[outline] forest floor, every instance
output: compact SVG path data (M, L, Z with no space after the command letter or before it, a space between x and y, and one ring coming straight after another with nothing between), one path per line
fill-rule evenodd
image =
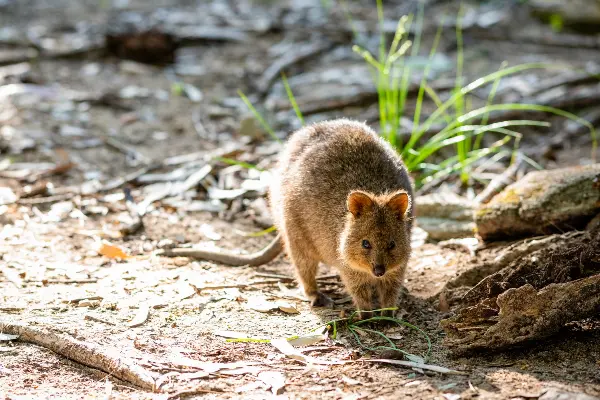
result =
M373 122L376 108L364 62L341 41L346 35L319 2L258 2L251 11L249 2L216 2L197 8L184 2L165 1L162 13L140 1L129 1L128 10L108 10L94 1L60 1L50 6L41 1L0 2L0 61L23 54L22 70L16 74L0 67L0 145L13 164L0 166L0 183L21 197L0 207L0 324L17 323L59 331L130 359L160 377L164 393L152 393L38 346L0 337L0 398L177 398L186 394L200 398L266 398L276 391L278 398L318 399L469 399L558 399L561 392L581 393L579 399L600 398L600 331L596 324L568 326L549 339L502 352L453 357L443 344L444 334L438 323L450 314L439 310L436 302L445 283L480 260L494 256L494 246L473 255L462 246L446 246L416 239L398 315L425 331L433 344L427 363L462 372L456 376L367 361L379 356L360 347L347 331L313 344L302 353L331 364L307 364L286 356L270 343L228 342L226 330L266 340L306 335L352 309L334 272L323 265L321 286L341 303L333 310L314 309L291 293L296 289L293 267L284 255L264 267L231 267L181 258L154 256L155 250L172 245L197 244L250 252L264 247L274 236L246 237L241 232L256 232L268 226L262 173L211 161L218 154L257 164L266 170L273 165L281 146L271 141L253 121L235 93L241 88L259 105L279 133L299 127L279 82L267 85L265 98L258 97L261 77L274 60L302 45L331 42L326 49L286 69L301 108L355 96L361 100L341 109L317 109L306 116L309 121L344 116ZM71 48L78 37L95 38L99 29L123 20L148 22L154 17L167 26L215 26L217 39L197 38L178 50L175 64L164 69L100 54L92 45L79 53ZM466 32L465 73L471 77L496 70L502 62L567 62L579 68L597 60L598 48L491 39ZM590 135L559 136L566 131L561 120L551 133L532 132L523 142L522 149L547 168L583 164L589 156ZM537 71L508 82L505 97L532 91L560 73ZM404 350L421 355L427 348L424 339L407 328L382 328ZM182 167L185 177L211 163L213 177L180 190L168 182L182 178L168 173ZM132 221L123 190L128 185L135 203L148 202L141 229L122 233ZM31 36L51 49L66 45L65 54L29 59ZM446 78L444 65L456 57L450 27L440 54L439 83ZM353 3L351 10L373 26L377 14L369 1ZM549 27L520 16L509 24L530 22L527 28L547 39ZM406 5L389 7L389 20L415 10ZM425 16L438 14L444 5L431 1ZM132 179L107 187L114 179L143 170ZM128 254L124 261L113 257L117 248ZM560 149L549 145L555 137L563 137ZM364 343L382 344L367 336ZM137 327L130 322L142 314Z

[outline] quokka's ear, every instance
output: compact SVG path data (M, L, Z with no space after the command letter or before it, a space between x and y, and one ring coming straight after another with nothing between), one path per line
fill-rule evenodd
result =
M387 205L400 219L404 218L411 205L411 198L405 191L401 191L394 194L390 199L387 204Z
M347 207L348 211L352 213L355 218L359 217L365 213L371 210L374 204L373 200L367 193L359 191L353 191L348 195L347 202Z

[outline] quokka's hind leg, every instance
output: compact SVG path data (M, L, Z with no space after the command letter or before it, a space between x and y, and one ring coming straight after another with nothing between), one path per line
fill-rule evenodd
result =
M332 308L334 303L328 296L318 290L316 277L319 261L312 256L311 256L310 252L291 243L287 243L288 254L295 266L297 275L305 294L313 307L327 307Z

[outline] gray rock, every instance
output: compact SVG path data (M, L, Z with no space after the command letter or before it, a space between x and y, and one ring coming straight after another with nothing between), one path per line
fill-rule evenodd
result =
M436 240L445 240L454 238L471 237L475 236L475 231L474 214L475 204L467 199L450 192L443 192L422 196L417 198L415 207L418 226L429 234L430 238Z
M532 172L519 181L509 186L486 204L481 205L474 214L479 235L485 240L541 235L571 230L584 224L600 212L600 163L587 166Z

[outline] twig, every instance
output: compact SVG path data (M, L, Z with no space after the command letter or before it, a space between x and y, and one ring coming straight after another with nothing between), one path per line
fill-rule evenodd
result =
M124 176L115 178L105 183L102 187L98 189L98 192L106 192L111 191L118 188L127 183L134 181L139 177L155 169L160 167L160 164L153 165L148 165L143 167ZM90 192L85 194L91 194Z
M440 366L432 365L410 361L397 360L389 359L364 359L360 361L369 362L374 362L398 365L425 370L446 374L453 375L469 375L468 373L460 371L453 370Z
M211 136L215 136L214 135L210 135L209 133L203 124L201 119L200 112L198 111L194 111L191 116L192 120L193 126L196 132L201 139L209 139Z
M125 196L125 200L127 208L132 219L132 222L125 226L120 229L120 231L123 236L127 236L135 233L143 227L143 221L142 217L145 213L145 209L141 210L137 207L133 198L131 194L131 190L128 188L124 189Z
M257 273L253 276L260 277L269 278L282 280L289 281L293 281L297 279L295 278L290 276L278 274L266 273ZM316 277L316 280L326 280L338 278L340 276L337 274L332 274L328 275L324 275Z
M173 32L180 43L181 46L191 45L197 42L216 41L246 42L250 37L243 31L235 28L204 26L193 25L195 26L184 26Z
M25 205L38 205L64 201L71 199L75 196L75 193L67 193L47 197L35 198L22 198L17 201L18 204Z
M103 297L101 296L90 296L88 297L76 298L74 299L63 301L64 303L71 304L75 304L80 302L84 300L91 300L89 301L96 300L103 300Z
M150 159L138 151L134 148L123 143L112 137L106 137L103 139L106 145L125 154L127 157L131 157L132 159L137 160L145 164L150 164Z
M258 82L258 90L263 95L267 93L275 80L280 76L281 72L293 65L323 52L331 48L333 44L329 42L319 42L310 44L304 47L287 53L278 59L265 70Z
M469 28L465 30L465 34L473 35L479 40L484 40L508 42L518 43L519 45L528 44L533 44L537 46L544 46L565 47L571 49L596 49L600 48L600 39L596 36L569 34L562 32L559 34L548 32L544 32L541 34L535 34L530 31L519 33L515 30L498 32L479 28Z
M62 333L56 333L45 327L39 328L19 323L4 322L0 324L0 332L19 336L19 341L31 343L48 349L62 356L87 366L101 370L126 382L147 390L156 390L155 381L150 372L138 365L130 359L125 358L120 352L105 345L100 346L96 344L82 341Z
M233 288L243 288L255 286L255 285L272 284L279 283L280 279L274 280L268 280L252 282L245 284L228 284L220 285L202 286L198 286L192 285L198 294L203 291L208 290L215 290Z
M260 277L269 278L283 280L288 281L292 281L296 279L294 278L286 275L267 273L257 273L253 276Z
M53 279L31 280L25 280L25 282L30 283L54 284L79 284L96 283L99 281L98 280L94 278L89 278L91 279Z
M84 319L96 322L98 322L113 326L116 326L116 324L112 323L112 322L101 319L97 317L95 317L91 315L85 315Z
M486 203L497 193L499 192L507 186L512 182L514 176L522 165L522 158L517 155L516 160L503 173L499 175L491 181L485 189L475 197L474 201L479 204Z
M573 74L573 73L553 77L541 83L539 87L535 88L529 95L534 96L558 87L570 85L578 85L592 83L597 83L599 79L600 69L595 71L591 71Z
M226 393L228 392L205 389L200 387L196 387L198 388L182 390L168 396L167 399L170 400L180 398L183 396L189 396L197 394L208 393L215 393L219 394Z

